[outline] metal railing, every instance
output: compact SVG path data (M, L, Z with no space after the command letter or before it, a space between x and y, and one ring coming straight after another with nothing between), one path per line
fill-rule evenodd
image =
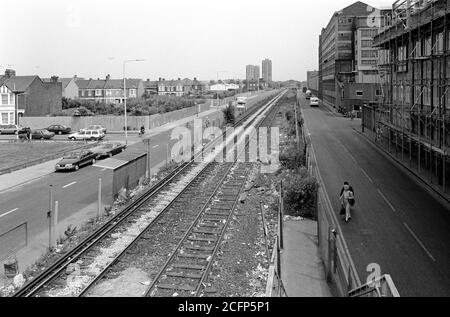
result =
M360 287L349 292L349 297L400 297L400 296L390 275L386 274L377 279L374 280Z

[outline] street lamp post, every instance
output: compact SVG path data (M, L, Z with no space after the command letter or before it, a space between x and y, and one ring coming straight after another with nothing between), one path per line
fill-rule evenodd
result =
M126 81L125 68L126 64L131 62L135 62L146 61L142 59L135 59L133 60L125 60L123 63L123 76L124 96L124 111L125 131L125 142L127 146L128 144L128 135L127 116L127 102L126 85Z

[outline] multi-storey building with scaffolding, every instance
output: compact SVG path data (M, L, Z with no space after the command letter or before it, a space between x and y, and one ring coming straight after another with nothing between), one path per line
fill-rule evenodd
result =
M363 116L363 126L373 133L376 140L388 151L397 157L399 161L408 166L436 189L448 196L450 192L450 167L449 156L450 138L449 134L450 122L450 93L449 89L450 79L450 0L402 0L394 3L391 10L384 15L385 25L374 39L374 47L379 48L380 87L383 96L381 104L364 107Z
M375 104L381 102L381 92L379 86L379 79L377 66L378 52L372 46L372 41L381 25L380 10L359 1L341 10L335 12L328 24L322 31L319 40L319 97L327 105L347 111L358 109L364 104Z

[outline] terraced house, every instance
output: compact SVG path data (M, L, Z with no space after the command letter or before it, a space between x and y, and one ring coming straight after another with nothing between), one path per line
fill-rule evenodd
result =
M15 70L7 69L4 75L0 77L0 120L1 124L18 124L18 116L43 116L51 114L62 109L62 84L58 81L58 77L52 77L50 82L43 82L40 77L36 75L28 76L16 76ZM18 114L16 119L16 109Z
M205 85L196 78L193 80L186 78L182 80L179 78L176 80L166 80L162 78L159 78L157 86L158 86L158 95L166 95L177 96L192 95L199 94L205 91L206 89Z
M107 103L119 104L124 103L124 83L123 79L111 79L109 75L104 79L77 80L77 84L79 88L79 93L78 98L82 100L90 100ZM142 97L145 91L143 81L140 79L126 79L126 99Z

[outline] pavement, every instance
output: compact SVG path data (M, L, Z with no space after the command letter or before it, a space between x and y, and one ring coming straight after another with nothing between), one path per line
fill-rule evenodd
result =
M311 220L305 219L300 221L294 220L285 220L283 223L283 249L281 253L281 275L286 292L289 297L329 297L333 296L327 283L325 271L319 252L318 243L317 222Z
M59 216L57 231L62 232L70 225L82 224L96 214L99 178L102 178L102 205L109 205L113 203L111 195L113 173L109 169L93 166L87 166L76 172L70 172L54 173L54 167L56 160L41 164L0 176L0 278L4 269L2 262L8 250L14 250L19 261L19 266L21 271L38 259L41 254L45 253L48 247L48 221L46 215L49 208L49 189L51 184L53 201L59 201ZM196 115L150 130L143 138L133 135L129 136L129 148L147 154L147 145L142 142L144 138L151 138L151 171L153 175L167 162L167 145L171 146L176 140L170 140L171 130L178 125L183 125L197 117ZM198 114L198 118L208 118L212 120L223 117L220 106ZM117 135L107 136L115 141L123 140L123 136ZM259 98L253 97L249 102L254 103L263 98L263 93ZM26 230L12 230L17 227L26 228Z
M315 150L319 170L323 179L325 189L337 214L339 209L339 192L344 181L349 181L355 191L356 204L352 214L352 219L348 224L339 216L341 222L342 234L346 241L360 279L364 283L371 272L366 271L369 264L378 264L382 274L390 274L401 296L450 296L450 252L447 244L450 239L450 206L422 187L416 178L402 168L395 162L379 151L372 143L355 131L362 124L360 119L351 120L334 114L327 107L311 108L302 97L302 113Z

